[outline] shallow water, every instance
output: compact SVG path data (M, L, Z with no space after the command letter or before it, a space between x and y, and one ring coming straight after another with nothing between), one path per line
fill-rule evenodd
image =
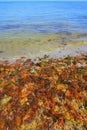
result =
M87 2L0 2L0 59L6 59L10 57L13 58L19 56L29 56L31 57L53 52L62 50L70 48L77 46L83 45L83 46L87 45Z
M81 39L78 38L82 36L80 36L76 34L77 35L73 34L72 34L68 36L68 35L63 33L60 33L56 34L40 34L34 35L36 34L31 34L30 36L18 37L14 37L8 38L8 35L7 38L3 39L0 40L0 59L6 59L11 58L11 59L19 57L24 56L24 57L33 58L47 54L47 55L53 52L53 54L55 54L54 51L58 51L58 53L55 53L59 55L60 51L63 52L63 55L68 53L65 53L65 51L70 50L71 50L72 56L76 50L78 52L83 52L84 50L85 49L78 50L78 47L85 48L86 48L86 49L85 53L87 51L87 39L85 39L85 41L83 36ZM77 48L75 51L74 48ZM65 50L64 52L63 50L64 50ZM62 57L62 53L61 54Z

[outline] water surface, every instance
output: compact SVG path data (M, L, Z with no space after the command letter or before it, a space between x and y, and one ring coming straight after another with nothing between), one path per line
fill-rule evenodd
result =
M76 45L77 46L87 44L87 2L0 2L0 57L6 58L7 57L11 56L13 57L17 55L28 55L26 54L34 55L43 53L50 52L57 50L62 49L65 47Z
M51 32L82 32L87 33L87 2L0 2L0 32L8 30L33 30L38 31L42 33Z

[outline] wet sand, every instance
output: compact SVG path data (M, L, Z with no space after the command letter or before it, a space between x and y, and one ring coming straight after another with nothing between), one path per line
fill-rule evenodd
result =
M85 34L80 34L72 33L74 34L66 33L47 34L43 33L44 34L38 33L30 33L30 34L25 32L19 33L21 32L17 33L15 31L15 34L9 33L6 34L1 37L0 38L0 60L5 60L9 59L10 60L14 60L21 57L24 57L33 59L39 57L43 57L45 55L50 55L48 56L56 58L68 55L77 55L82 53L86 53L87 51L87 35Z

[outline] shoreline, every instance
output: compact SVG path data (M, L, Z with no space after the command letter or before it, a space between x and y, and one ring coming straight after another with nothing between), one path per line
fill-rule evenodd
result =
M57 59L55 60L62 58L64 58L68 56L74 57L83 55L87 55L87 46L85 45L81 45L79 46L71 47L59 50L55 50L51 52L47 52L43 54L41 54L33 55L29 54L25 56L22 55L18 56L10 57L3 59L4 58L0 58L0 62L7 61L10 63L15 63L15 61L22 58L26 60L29 59L30 59L34 62L38 62L40 60L38 59L43 59L44 57L48 57L48 59L52 59L50 58L55 59Z
M57 130L58 129L60 130L65 128L76 129L83 129L85 130L87 122L87 94L86 90L87 78L87 43L82 41L83 42L77 42L59 47L56 48L48 52L40 53L27 54L26 57L22 55L20 56L12 57L12 56L0 61L0 78L1 76L0 85L1 85L0 90L0 96L1 100L0 105L1 116L0 123L0 129L5 129L6 127L11 129L16 128L22 130L28 130L30 129L41 130L42 128L47 129L53 129ZM49 48L50 44L54 47L55 44L50 43L52 41L47 41L49 42ZM41 44L41 48L43 46L44 48L43 44ZM8 127L7 124L7 118L8 120ZM2 124L3 121L3 126Z
M25 57L27 59L32 59L34 62L34 59L43 58L45 54L49 56L49 58L59 58L64 57L68 55L74 56L87 53L87 42L86 35L81 36L80 34L75 34L59 33L57 34L39 34L35 35L35 34L25 37L18 37L14 38L8 37L10 38L6 39L1 40L0 38L0 62L1 60L3 61L8 60L12 62L13 61L22 57Z

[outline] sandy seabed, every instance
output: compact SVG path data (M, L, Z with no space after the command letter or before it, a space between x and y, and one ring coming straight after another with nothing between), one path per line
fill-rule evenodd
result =
M71 33L72 34L65 33L47 34L33 33L25 32L21 33L15 32L9 32L11 33L6 33L0 37L0 59L3 60L14 60L18 58L23 57L34 59L38 57L43 57L44 55L48 55L55 58L61 57L69 55L77 55L82 53L86 53L87 51L87 43L86 34L82 35L83 34Z

